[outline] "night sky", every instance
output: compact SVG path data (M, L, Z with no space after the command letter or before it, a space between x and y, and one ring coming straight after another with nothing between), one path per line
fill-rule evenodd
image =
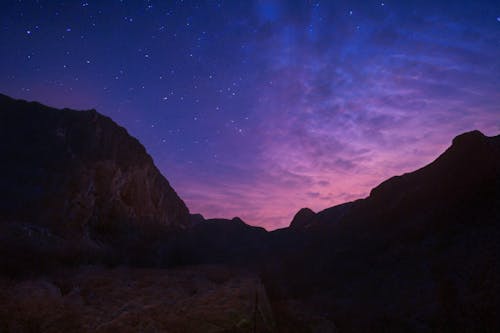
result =
M488 135L500 134L500 1L175 1L110 1L1 1L0 60L0 92L16 98L39 101L50 106L97 110L115 120L143 143L159 168L194 213L198 212L207 217L240 217L248 223L272 229L288 225L295 212L303 206L318 210L368 195L370 189L390 176L414 170L432 161L450 144L453 137L462 132L477 129Z

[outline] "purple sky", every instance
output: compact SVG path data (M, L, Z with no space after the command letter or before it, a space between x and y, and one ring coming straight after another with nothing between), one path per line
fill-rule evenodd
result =
M378 1L159 1L7 1L2 3L0 34L0 92L19 98L39 101L54 106L81 109L95 108L125 127L144 144L160 169L193 212L199 212L208 217L240 217L249 223L271 229L287 226L297 210L307 206L317 211L339 203L366 196L371 188L390 176L414 170L434 160L458 133L474 129L493 135L500 133L500 2L496 1Z

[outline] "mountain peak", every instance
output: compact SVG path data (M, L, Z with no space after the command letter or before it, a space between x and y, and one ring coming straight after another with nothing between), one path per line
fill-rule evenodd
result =
M247 224L239 217L233 217L231 220L232 222L240 224Z
M300 228L305 226L309 224L316 215L316 213L309 208L305 207L305 208L300 209L295 215L291 223L290 222L290 227L295 228Z
M454 146L467 146L467 147L476 145L483 142L487 138L483 133L478 130L474 130L472 131L466 132L457 136L453 139L452 144Z
M500 136L487 136L477 130L464 133L457 136L453 139L452 144L433 164L438 164L445 169L468 169L468 172L476 173L479 172L477 168L485 167L492 163L493 156L498 154L500 149Z

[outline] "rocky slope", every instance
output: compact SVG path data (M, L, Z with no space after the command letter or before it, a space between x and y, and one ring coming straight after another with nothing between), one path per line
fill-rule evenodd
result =
M176 228L183 228L188 225L189 217L188 209L156 167L142 145L125 130L110 119L93 110L79 111L54 109L37 103L12 99L0 94L0 154L2 158L0 188L0 222L15 222L32 224L45 227L51 232L66 237L79 238L91 236L96 232L110 232L124 225L156 224Z

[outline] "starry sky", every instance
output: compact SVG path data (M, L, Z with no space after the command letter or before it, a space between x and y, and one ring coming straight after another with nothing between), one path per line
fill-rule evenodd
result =
M500 134L500 1L279 1L131 1L127 0L87 1L5 1L0 12L0 92L16 98L39 101L52 106L97 110L115 120L143 143L158 167L193 212L209 217L240 217L249 224L262 226L270 230L286 226L300 207L309 207L316 211L347 201L366 196L371 188L390 176L414 170L432 161L450 144L452 138L461 132L477 129L488 135Z

